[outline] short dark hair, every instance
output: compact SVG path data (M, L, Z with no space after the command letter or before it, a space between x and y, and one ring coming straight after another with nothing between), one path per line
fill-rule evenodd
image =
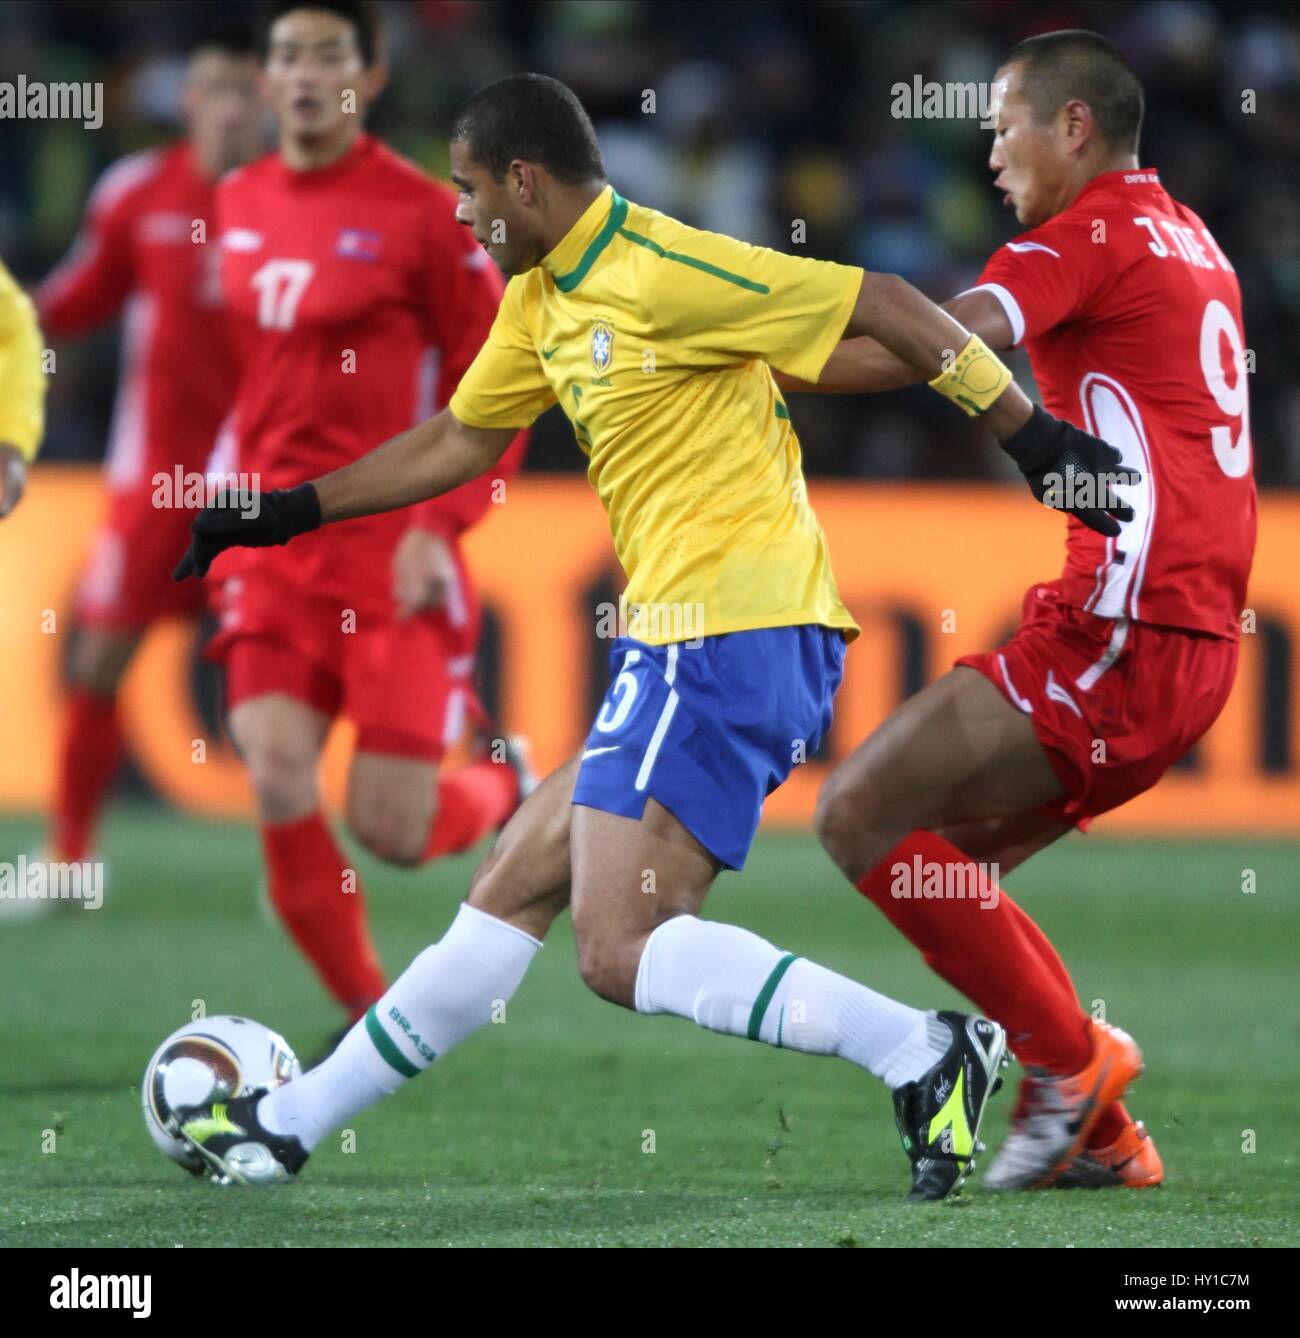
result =
M539 164L561 182L580 186L605 179L605 170L594 128L577 95L561 81L542 74L527 73L504 77L473 94L458 111L452 126L451 139L464 141L473 160L488 169L496 181L502 180L512 160L519 158Z
M1143 86L1127 58L1112 42L1091 31L1075 29L1046 33L1026 39L1010 49L1002 59L1000 68L1019 62L1024 68L1023 92L1038 122L1049 120L1067 102L1075 98L1087 103L1103 138L1113 147L1137 151L1144 110Z
M230 59L251 60L256 56L255 44L248 31L215 29L210 31L202 32L191 43L188 55L192 58L202 54L213 53Z
M381 22L378 10L372 0L264 0L259 14L257 49L260 59L265 60L268 54L271 28L283 15L301 10L321 11L343 19L353 26L359 51L367 69L375 64L379 55L381 36Z

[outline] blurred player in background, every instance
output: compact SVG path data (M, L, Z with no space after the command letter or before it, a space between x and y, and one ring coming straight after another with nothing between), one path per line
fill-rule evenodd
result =
M43 339L32 303L0 261L0 520L12 512L21 500L25 489L27 465L35 458L43 435L45 382L42 366Z
M203 512L178 574L200 573L229 545L281 545L297 534L342 552L350 518L390 512L492 473L518 431L558 402L570 417L627 577L628 634L610 645L611 685L581 754L556 770L523 804L476 875L466 903L443 939L419 956L320 1068L266 1096L187 1113L181 1131L221 1175L293 1173L323 1134L407 1081L490 1019L513 994L557 913L570 901L582 979L601 997L643 1014L673 1014L720 1033L850 1061L888 1084L912 1164L914 1198L943 1198L967 1173L1006 1037L987 1018L914 1009L731 925L698 918L718 871L743 866L766 797L824 737L854 622L838 597L822 531L805 495L800 448L768 364L815 380L844 332L873 334L984 422L1025 468L1117 466L1116 450L1030 405L1004 366L964 329L900 279L760 248L689 227L620 197L608 183L592 124L572 91L549 77L520 74L481 89L456 118L451 149L462 219L512 279L489 337L443 412L319 481L262 495L255 513L219 504ZM682 609L699 608L693 634L683 635Z
M522 436L493 473L415 510L359 520L286 551L232 554L213 571L220 588L220 627L208 653L225 663L230 729L255 788L271 902L331 993L354 1019L381 995L386 983L368 932L362 891L321 810L317 764L333 719L344 713L358 728L347 796L347 824L364 847L405 866L469 847L513 812L527 777L513 748L439 776L439 763L477 707L472 681L479 629L479 609L457 541L501 491L523 454ZM270 487L346 463L445 404L491 328L502 285L482 248L455 222L455 195L361 130L365 111L384 85L376 13L368 3L282 3L266 5L263 16L263 83L278 129L279 149L227 178L218 190L222 285L240 370L235 409L211 468Z
M997 351L1025 344L1047 408L1108 440L1143 477L1128 493L1135 515L1105 537L1070 517L1063 574L1028 589L1020 630L998 651L961 657L958 667L908 700L826 781L819 806L819 835L841 868L918 948L935 971L1003 1025L1027 1072L1010 1134L983 1181L996 1189L1065 1184L1148 1187L1164 1177L1153 1141L1116 1098L1140 1061L1131 1039L1082 1012L1067 970L1041 930L1003 891L996 901L895 898L893 869L915 862L968 869L971 887L984 878L975 862L995 863L1004 874L1072 829L1148 790L1211 726L1231 692L1256 528L1241 301L1234 270L1200 219L1166 194L1155 171L1138 167L1143 89L1121 52L1097 34L1070 30L1032 38L1011 50L995 76L994 183L1029 231L994 253L975 287L944 305ZM915 382L916 374L876 341L857 339L841 343L816 384L823 391L883 391Z
M121 739L117 710L118 687L145 631L159 617L200 613L202 597L169 581L174 549L192 518L174 492L175 471L200 476L234 394L234 368L220 313L214 197L216 178L259 151L261 115L252 50L223 40L198 46L190 56L183 96L185 140L125 157L103 174L90 200L85 223L70 253L37 289L36 302L47 334L55 340L80 335L124 313L121 377L105 467L108 498L105 519L90 551L76 600L77 637L69 669L69 691L59 758L52 827L47 842L51 860L77 862L90 857L98 815L120 763Z

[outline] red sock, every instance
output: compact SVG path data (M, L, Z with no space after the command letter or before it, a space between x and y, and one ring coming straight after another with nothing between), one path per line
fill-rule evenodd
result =
M487 760L480 760L440 776L437 788L437 811L424 856L425 860L469 849L489 830L503 824L515 807L518 794L518 779L513 767Z
M855 884L921 952L932 969L1008 1030L1010 1044L1022 1063L1065 1075L1079 1071L1091 1057L1086 1020L1058 958L1055 968L1044 961L1036 942L1023 931L1021 921L1028 919L1001 889L991 910L985 896L958 898L893 897L894 865L906 865L915 892L915 860L921 860L922 875L931 867L971 865L973 860L937 834L917 829ZM976 865L965 884L986 894L993 887Z
M1032 943L1041 960L1070 993L1072 997L1078 998L1067 969L1047 937L1023 909L1007 898L1007 903L1014 908L1020 930L1027 940ZM1115 1101L1105 1109L1087 1140L1088 1148L1107 1147L1114 1143L1132 1118L1121 1101Z
M362 889L319 811L297 820L278 824L263 824L261 829L271 900L286 926L329 990L355 1019L385 991L385 979L368 931Z
M116 696L101 697L79 687L69 694L58 767L53 829L51 835L52 851L64 861L79 862L88 857L99 812L118 769L123 746L117 714Z

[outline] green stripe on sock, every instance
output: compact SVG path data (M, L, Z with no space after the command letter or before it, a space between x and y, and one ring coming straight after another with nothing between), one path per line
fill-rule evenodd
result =
M765 1013L778 986L785 973L796 959L793 953L785 955L777 964L757 996L750 1016L747 1033L748 1039L759 1040L761 1027Z
M406 1078L412 1078L418 1076L422 1070L413 1065L402 1055L384 1029L378 1019L374 1006L365 1014L365 1022L367 1033L381 1056L393 1069Z

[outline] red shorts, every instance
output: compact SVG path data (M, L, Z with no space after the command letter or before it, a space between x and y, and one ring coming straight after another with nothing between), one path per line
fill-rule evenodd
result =
M327 598L290 586L251 567L229 577L221 584L218 605L221 627L204 654L225 664L227 710L251 698L278 692L291 696L331 717L344 713L356 725L358 750L438 762L461 735L467 714L484 719L473 685L480 612L458 558L459 587L441 610L404 619L368 619L345 608L338 597Z
M163 616L196 616L202 611L204 599L201 583L192 580L180 583L172 581L172 572L188 546L194 512L181 508L155 507L151 487L111 492L106 516L95 538L77 595L76 611L79 622L113 630L136 630Z
M1210 728L1229 696L1237 667L1238 643L1214 635L1118 619L1100 619L1062 601L1059 582L1044 582L1026 591L1021 624L1010 640L996 651L960 657L955 663L976 669L992 682L1012 704L1031 716L1035 731L1067 793L1050 808L1073 821L1108 812L1150 788Z

